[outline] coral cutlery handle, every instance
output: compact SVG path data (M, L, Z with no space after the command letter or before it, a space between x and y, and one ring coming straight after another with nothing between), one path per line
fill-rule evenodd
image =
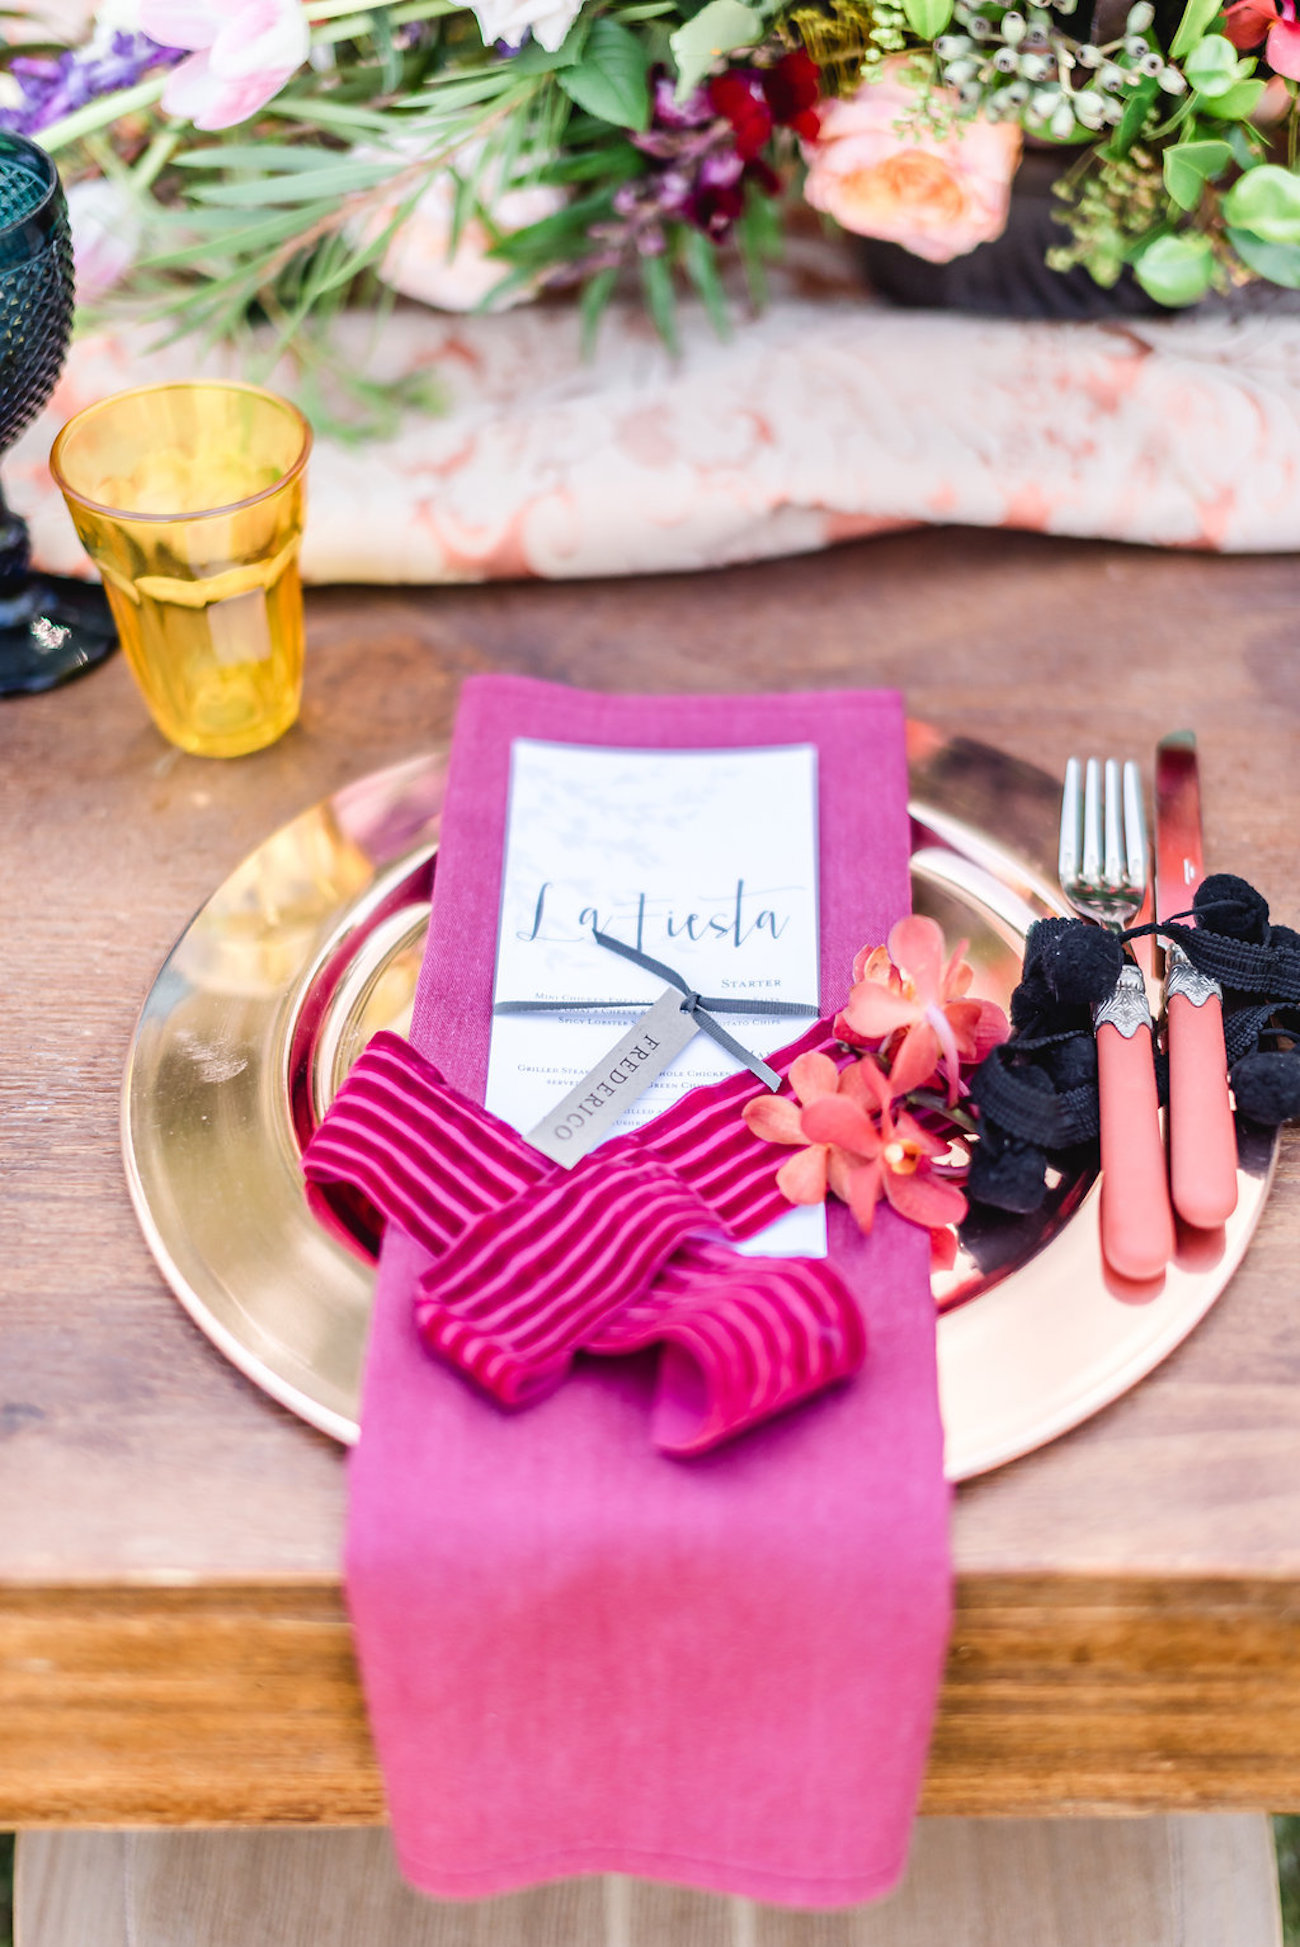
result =
M1173 1254L1175 1241L1155 1078L1151 1029L1143 1025L1127 1036L1108 1021L1097 1028L1102 1181L1100 1214L1102 1255L1116 1274L1142 1282L1160 1276Z
M1224 1223L1236 1207L1237 1196L1237 1143L1229 1090L1221 1000L1211 992L1198 1004L1189 994L1173 991L1172 983L1167 1005L1170 1097L1169 1134L1173 1204L1181 1217L1195 1227L1214 1228Z

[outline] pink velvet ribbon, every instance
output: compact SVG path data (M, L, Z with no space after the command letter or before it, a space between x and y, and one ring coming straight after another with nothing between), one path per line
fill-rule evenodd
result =
M636 1134L611 1140L571 1170L554 1164L498 1118L449 1085L435 1066L394 1033L380 1033L362 1055L305 1151L304 1166L314 1206L328 1217L328 1186L345 1184L416 1241L432 1260L415 1285L415 1317L422 1344L509 1409L533 1405L560 1386L579 1352L612 1356L664 1345L652 1414L654 1444L677 1457L700 1454L859 1370L867 1339L859 1306L828 1261L740 1256L717 1239L751 1237L789 1207L774 1183L782 1152L750 1134L740 1109L763 1090L747 1072L693 1091ZM772 1062L784 1077L799 1053L835 1047L829 1023L821 1023Z

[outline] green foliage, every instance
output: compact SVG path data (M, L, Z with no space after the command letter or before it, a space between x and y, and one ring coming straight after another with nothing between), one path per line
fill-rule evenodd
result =
M1300 245L1300 177L1290 170L1274 164L1265 164L1243 175L1223 196L1221 206L1224 219L1231 228L1249 232L1264 243L1278 245Z
M1253 73L1256 62L1240 58L1232 42L1222 35L1206 35L1192 48L1183 65L1187 80L1202 98L1210 100L1226 95L1230 89Z
M902 0L903 11L908 23L915 33L925 40L932 40L945 31L952 17L953 0Z
M605 268L589 278L583 286L580 301L581 335L583 358L590 358L594 352L600 321L614 292L618 274L615 268Z
M1281 1898L1284 1947L1300 1947L1300 1816L1278 1816L1273 1819L1274 1837L1277 1850Z
M711 239L695 229L687 229L684 234L683 260L688 276L702 300L719 337L726 339L731 336L731 320L719 270L717 248Z
M908 57L918 100L899 132L944 137L975 115L1017 124L1036 139L1082 147L1057 213L1072 235L1048 255L1054 268L1083 264L1100 283L1113 283L1129 263L1162 302L1188 304L1211 284L1255 274L1299 289L1300 179L1273 158L1296 157L1300 109L1292 104L1285 127L1262 133L1249 122L1266 85L1223 34L1222 0L1180 0L1181 18L1164 54L1144 0L1108 29L1073 32L1075 5L1008 6L1005 0L585 0L558 50L530 38L513 53L484 45L475 16L460 0L397 0L370 8L332 0L315 11L314 58L254 119L226 133L202 134L161 114L162 74L83 107L41 135L71 177L101 172L134 199L148 242L129 289L179 334L230 337L269 320L276 351L303 344L305 365L332 397L347 376L325 370L316 340L345 304L381 302L383 257L433 182L451 180L449 250L483 228L501 265L496 296L577 287L588 342L616 287L616 271L636 269L658 331L675 342L677 293L692 287L721 332L731 325L720 265L734 244L756 305L765 301L767 266L780 247L781 208L751 181L732 242L721 248L680 214L704 153L724 155L731 140L724 123L696 135L654 122L650 73L675 69L680 100L726 64L766 63L801 44L820 67L822 94L850 93L894 53ZM517 232L500 232L494 212L507 191L536 183L563 190L564 208ZM357 380L350 411L358 425L383 431L402 402ZM779 128L763 162L790 172L798 145Z
M1173 307L1184 307L1198 302L1210 289L1214 265L1213 249L1208 238L1190 233L1160 235L1142 251L1133 261L1134 274L1142 288L1159 303Z
M779 216L773 204L755 188L749 187L742 215L734 230L752 303L760 309L767 303L768 289L767 266L779 260L782 250L782 230Z
M1123 116L1105 152L1112 159L1121 160L1129 155L1142 135L1160 91L1157 77L1146 77L1133 88L1126 105Z
M1169 49L1170 57L1176 61L1186 56L1206 32L1220 12L1221 0L1187 0L1187 4Z
M1243 263L1257 275L1284 288L1300 290L1300 245L1265 242L1249 232L1228 226L1227 238Z
M1209 139L1184 141L1165 150L1163 158L1164 182L1174 202L1183 210L1192 211L1199 203L1206 183L1218 177L1233 159L1233 151L1226 141Z
M1249 117L1258 105L1265 91L1266 82L1258 79L1246 79L1238 82L1218 96L1205 98L1199 102L1210 115L1222 120L1243 120Z
M675 30L668 40L677 70L679 98L689 94L707 74L715 62L735 50L751 46L761 38L764 25L762 14L738 0L707 0L707 4Z
M679 351L676 300L671 269L664 255L645 255L640 260L640 271L644 294L650 315L661 338L672 353Z
M649 55L645 43L627 27L607 17L597 19L590 30L581 61L558 72L558 84L571 99L590 114L606 122L640 132L647 128L651 114L648 81Z
M1071 231L1071 243L1053 248L1046 257L1049 268L1064 271L1081 264L1102 288L1112 288L1133 256L1163 223L1164 187L1154 151L1137 144L1125 157L1115 157L1105 150L1088 155L1054 190L1063 207L1053 216Z

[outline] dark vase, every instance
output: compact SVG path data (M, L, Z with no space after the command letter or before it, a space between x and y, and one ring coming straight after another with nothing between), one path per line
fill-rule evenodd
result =
M943 309L1011 318L1093 320L1124 316L1172 315L1144 292L1127 269L1113 288L1102 288L1081 265L1063 273L1047 268L1046 253L1066 240L1067 232L1052 214L1060 205L1051 187L1076 155L1027 151L1014 180L1006 229L1001 237L947 263L931 263L894 244L866 238L859 240L861 261L868 283L877 294L903 307Z

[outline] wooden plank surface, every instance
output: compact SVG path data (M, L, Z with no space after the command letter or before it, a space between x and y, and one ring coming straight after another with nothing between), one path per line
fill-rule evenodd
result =
M593 1947L936 1947L1171 1947L1282 1947L1277 1876L1266 1818L1238 1815L1128 1820L923 1820L915 1830L906 1877L893 1897L869 1907L831 1913L792 1912L743 1900L610 1876L567 1882L485 1901L439 1902L422 1898L400 1880L386 1835L372 1832L28 1833L19 1842L15 1947L168 1947L181 1939L208 1947L243 1947L261 1939L285 1947Z
M270 753L221 765L172 752L148 725L120 660L65 691L0 707L0 1722L0 1819L360 1819L379 1810L336 1587L344 1472L335 1448L256 1392L209 1347L172 1300L140 1240L121 1179L117 1087L135 1011L172 940L207 894L268 831L341 783L446 737L462 677L496 667L622 691L899 684L913 713L1058 771L1072 750L1113 749L1143 757L1170 727L1200 734L1211 866L1245 869L1295 924L1300 567L1288 557L1219 560L1015 535L935 531L859 544L825 556L689 578L477 589L329 591L312 597L303 723ZM1300 1370L1297 1148L1286 1142L1275 1193L1245 1267L1205 1325L1135 1393L1050 1449L960 1492L954 1525L961 1607L929 1786L932 1809L1014 1809L1090 1803L1300 1805Z

